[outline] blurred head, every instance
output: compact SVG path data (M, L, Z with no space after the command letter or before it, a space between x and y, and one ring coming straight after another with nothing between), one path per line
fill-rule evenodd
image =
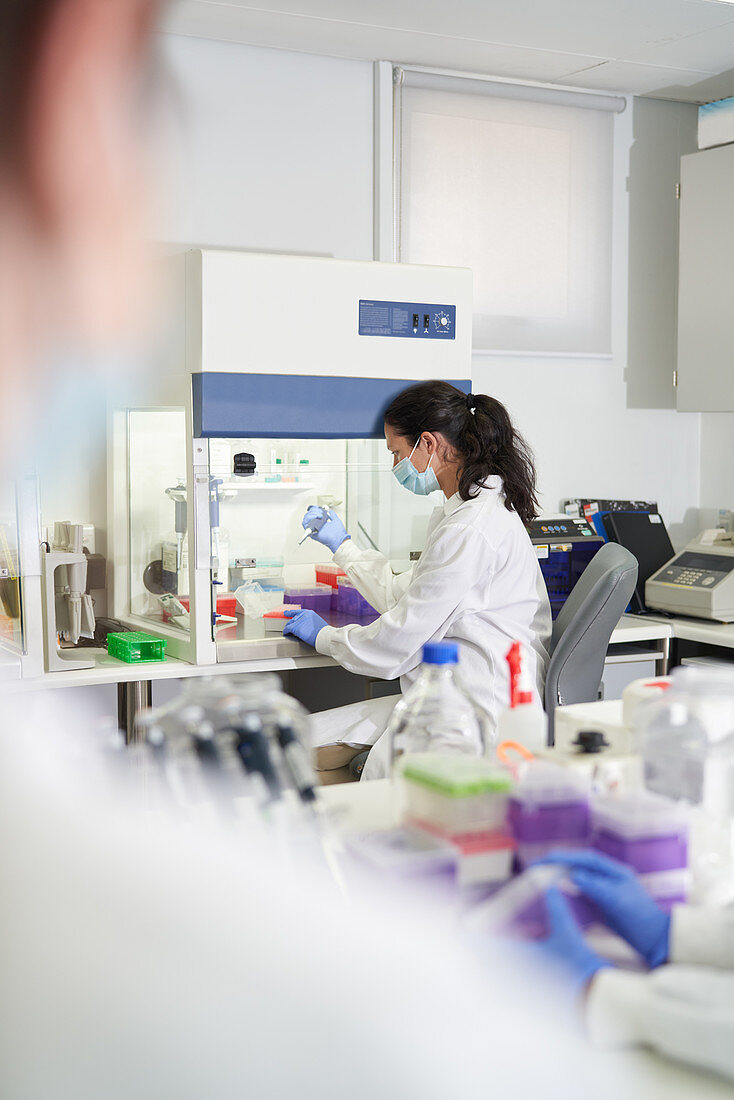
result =
M113 345L140 324L141 306L148 296L142 286L144 230L150 192L150 145L146 133L148 93L153 71L152 40L160 0L4 0L0 6L0 242L0 433L23 415L23 395L32 389L36 401L45 388L41 365L53 347L66 346L94 353Z
M490 476L497 475L503 479L506 507L517 512L523 522L528 522L537 514L536 477L531 453L524 440L515 429L506 408L498 400L486 395L474 395L470 398L455 387L444 381L428 381L409 387L392 400L384 415L386 440L394 458L394 465L414 452L412 462L420 472L430 463L439 478L446 471L455 470L461 499L467 500L476 495L479 486Z

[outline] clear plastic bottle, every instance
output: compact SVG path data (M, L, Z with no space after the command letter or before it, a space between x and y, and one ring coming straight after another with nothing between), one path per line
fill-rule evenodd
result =
M401 698L394 709L387 732L393 769L398 761L409 754L430 752L457 753L480 756L488 750L492 740L490 723L486 714L473 700L456 674L458 659L458 646L453 643L428 643L423 650L423 663L417 680Z
M691 838L689 860L692 877L692 900L704 904L722 904L734 899L734 673L683 667L673 671L671 687L661 697L639 705L634 714L638 748L644 761L645 784L649 790L686 803L690 808Z

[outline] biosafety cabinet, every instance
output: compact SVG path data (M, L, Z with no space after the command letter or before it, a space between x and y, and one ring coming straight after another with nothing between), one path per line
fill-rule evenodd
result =
M336 509L358 546L379 550L399 572L420 554L435 499L412 496L396 483L383 434L382 411L393 397L412 382L445 378L466 393L470 391L472 280L469 270L197 249L171 260L178 312L171 345L160 368L162 401L154 407L117 408L112 412L110 439L110 524L112 555L112 614L133 627L167 639L167 654L199 664L248 660L278 660L313 653L304 644L267 629L266 608L295 600L294 589L316 585L316 568L332 560L330 552L311 540L302 543L301 517L312 503Z

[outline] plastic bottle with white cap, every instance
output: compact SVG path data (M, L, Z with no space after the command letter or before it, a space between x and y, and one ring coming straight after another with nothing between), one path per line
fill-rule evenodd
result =
M510 706L500 714L498 724L498 742L510 741L518 743L532 753L540 752L547 747L548 735L546 714L536 700L534 690L523 648L519 641L514 641L506 656L510 671Z

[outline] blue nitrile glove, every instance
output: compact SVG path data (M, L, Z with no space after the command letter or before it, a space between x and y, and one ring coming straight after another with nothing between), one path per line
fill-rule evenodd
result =
M304 529L315 528L311 538L325 546L334 553L344 541L350 538L341 520L333 511L317 506L310 506L301 522Z
M669 954L670 916L663 911L642 886L633 870L621 863L593 850L559 850L551 851L541 862L562 865L568 869L571 879L582 892L600 908L609 927L629 943L645 960L652 969L667 961Z
M317 613L309 609L298 611L287 611L286 615L290 618L283 631L284 636L291 635L310 645L315 647L317 637L321 630L328 625Z
M612 964L591 949L586 942L582 932L576 922L566 899L556 887L551 887L546 892L544 898L548 917L549 935L543 940L537 941L535 946L542 956L551 961L553 970L572 985L574 993L581 993L597 971Z

